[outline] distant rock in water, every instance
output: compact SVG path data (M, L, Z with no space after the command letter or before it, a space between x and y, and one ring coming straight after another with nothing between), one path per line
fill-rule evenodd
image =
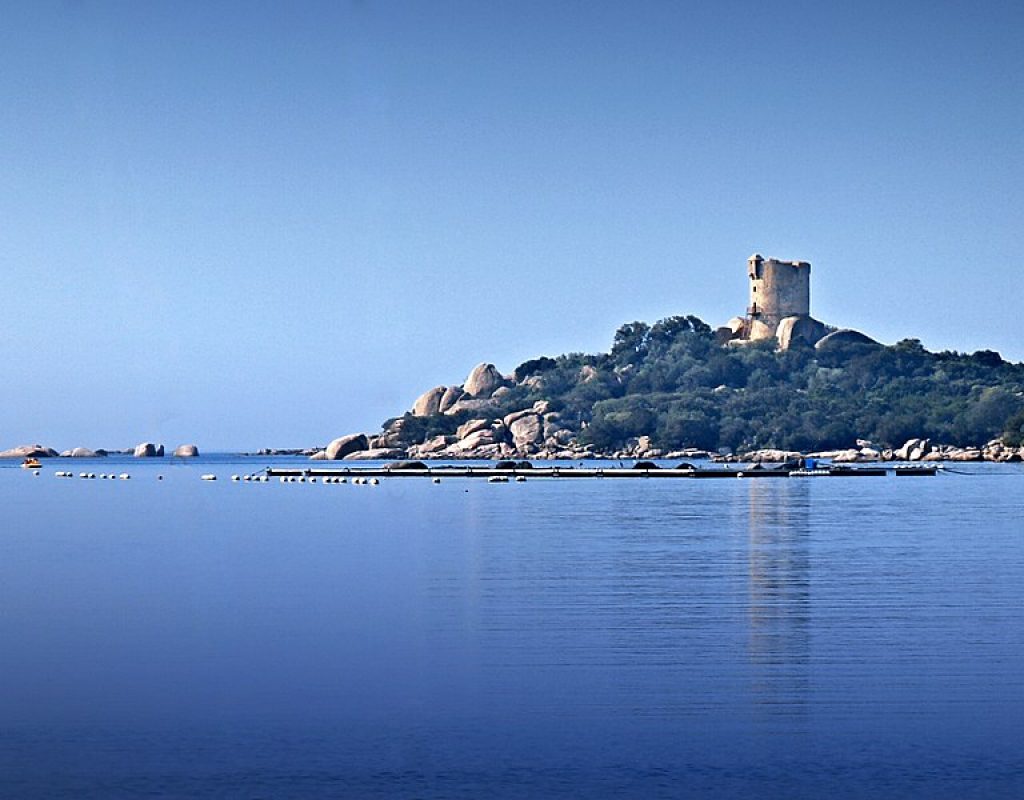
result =
M174 450L173 455L176 457L198 457L199 455L198 447L193 444L184 444L179 446Z
M54 449L37 444L31 445L24 445L0 452L0 458L58 457L58 453Z
M481 363L472 370L464 385L464 392L475 398L488 398L500 387L504 385L505 380L492 363Z
M61 457L84 458L89 458L102 457L107 455L107 451L94 451L88 448L82 447L78 447L65 451L61 453Z
M144 442L137 445L134 449L133 454L135 458L152 457L164 457L164 446L148 442Z
M368 440L365 434L360 433L358 434L352 434L340 437L332 441L325 450L325 456L326 460L339 460L344 458L352 453L369 449Z

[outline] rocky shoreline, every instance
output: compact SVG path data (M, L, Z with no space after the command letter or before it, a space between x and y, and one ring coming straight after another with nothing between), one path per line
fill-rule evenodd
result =
M543 460L681 460L708 459L720 462L783 462L801 458L827 458L837 463L886 462L893 461L1016 462L1024 460L1024 448L1007 447L997 438L977 447L961 447L913 438L896 449L877 445L859 438L853 448L823 452L800 452L766 449L725 455L696 448L665 450L654 446L650 435L627 440L625 448L606 452L580 442L577 437L586 424L566 419L545 399L504 414L516 392L532 388L537 376L502 375L493 364L483 363L474 368L463 385L434 387L417 398L409 412L385 424L380 435L361 433L338 437L325 447L310 451L261 451L261 454L307 455L314 460L385 460L389 459L430 460L493 460L516 459ZM422 421L458 415L469 418L449 434L419 435Z

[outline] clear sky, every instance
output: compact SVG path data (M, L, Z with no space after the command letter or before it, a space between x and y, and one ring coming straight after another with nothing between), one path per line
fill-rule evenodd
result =
M751 253L812 261L812 314L834 325L856 327L885 342L916 336L930 349L996 349L1012 360L1024 359L1019 307L1024 221L1024 4L1013 2L451 2L69 2L0 2L0 254L3 275L0 356L6 376L0 445L126 447L144 439L220 450L313 445L401 414L427 387L463 381L476 362L492 361L505 372L534 356L607 349L619 323L692 313L717 326L746 307L745 261Z

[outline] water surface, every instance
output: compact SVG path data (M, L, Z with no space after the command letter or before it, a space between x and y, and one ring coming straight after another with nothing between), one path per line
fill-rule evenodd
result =
M40 476L0 467L0 642L0 797L834 797L1010 798L1024 796L1024 472L1016 466L971 466L974 475L914 478L700 481L541 481L496 485L467 480L386 479L378 486L231 483L225 478L256 463L204 458L198 462L50 461ZM131 481L56 480L53 469L133 472ZM198 480L208 470L220 474L215 484Z

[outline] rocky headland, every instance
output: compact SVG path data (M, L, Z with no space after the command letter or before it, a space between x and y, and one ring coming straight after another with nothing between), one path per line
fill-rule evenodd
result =
M802 456L829 458L839 463L891 461L1020 461L1024 456L1024 364L1013 364L992 351L931 353L913 338L888 346L852 329L832 329L821 337L757 338L726 337L693 316L620 326L610 352L533 358L506 375L489 362L476 365L462 383L432 386L414 399L408 412L385 421L380 432L344 435L309 455L316 460L391 459L698 459L745 461L783 461Z

